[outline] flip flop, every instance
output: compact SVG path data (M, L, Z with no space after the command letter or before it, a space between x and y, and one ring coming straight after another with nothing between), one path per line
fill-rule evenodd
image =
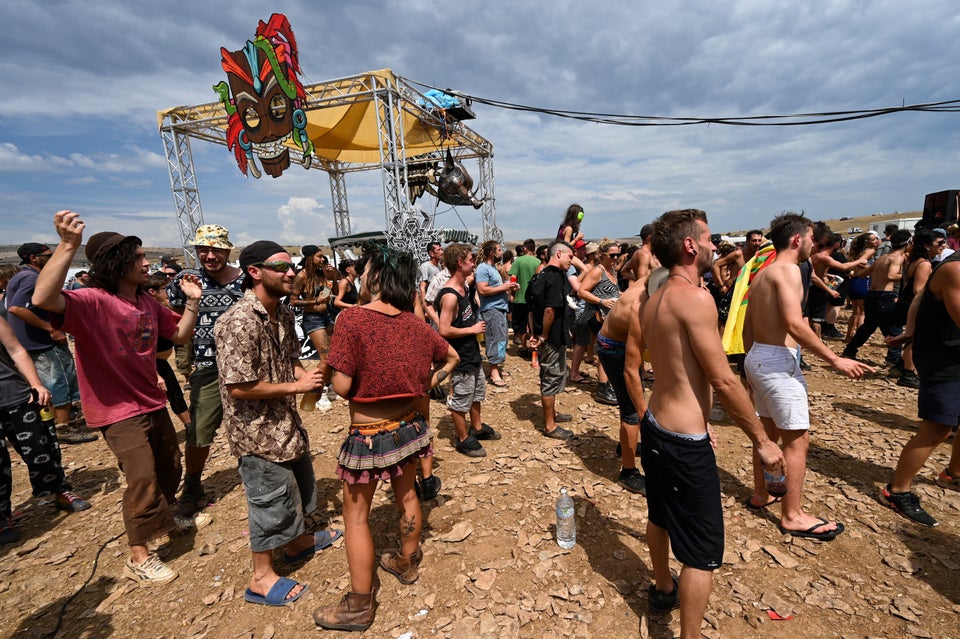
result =
M488 381L492 386L500 388L508 388L508 384L502 380L497 380L489 379Z
M267 595L263 595L253 592L250 588L246 589L244 596L244 600L249 603L279 607L285 606L298 600L309 588L305 585L298 593L287 599L287 594L291 592L298 584L298 582L282 576L271 588Z
M814 530L830 523L828 520L818 517L819 522L806 530L800 531L784 529L782 525L777 525L782 534L787 534L796 537L811 539L822 541L831 541L841 534L845 529L843 523L837 522L834 530L818 533L813 532Z
M315 544L311 549L309 547L294 555L288 555L284 554L284 562L288 564L296 564L309 558L319 551L326 549L342 536L342 531L334 529L330 531L319 531L314 533Z
M592 383L593 380L587 375L581 375L581 379L575 379L569 378L570 382L578 384L587 384Z
M752 500L752 495L744 501L744 505L747 509L758 511L781 501L781 497L773 497L773 499L766 504L759 506L753 504L751 500ZM823 524L819 524L813 528L818 527Z

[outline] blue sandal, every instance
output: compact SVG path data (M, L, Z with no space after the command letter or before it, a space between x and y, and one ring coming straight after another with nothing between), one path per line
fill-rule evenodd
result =
M310 558L317 552L321 551L329 547L338 539L342 536L342 531L334 529L330 531L320 531L314 533L314 545L311 549L309 547L294 555L288 555L284 554L284 562L288 564L295 564Z
M291 579L282 576L271 588L267 595L262 595L247 588L244 595L244 600L249 603L271 606L280 607L296 601L309 589L305 584L302 589L296 594L291 597L287 598L287 596L299 583Z

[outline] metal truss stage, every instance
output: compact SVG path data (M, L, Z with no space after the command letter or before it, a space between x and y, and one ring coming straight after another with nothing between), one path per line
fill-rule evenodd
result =
M423 258L427 242L438 240L447 229L434 229L429 215L413 206L416 198L431 191L426 169L443 163L443 155L449 149L456 160L476 159L479 167L474 180L481 200L482 239L502 241L502 232L496 224L492 144L461 122L473 117L467 104L461 109L440 109L408 81L396 75L388 68L306 86L307 100L302 109L307 115L306 131L315 148L306 168L322 170L328 174L337 238L352 234L345 176L351 172L379 170L382 178L385 209L385 234L392 247L410 250ZM191 149L192 138L227 146L227 114L221 101L173 108L158 112L158 123L164 146L186 262L195 263L191 243L196 227L203 223L198 182ZM290 140L284 142L294 162L304 164L303 151Z

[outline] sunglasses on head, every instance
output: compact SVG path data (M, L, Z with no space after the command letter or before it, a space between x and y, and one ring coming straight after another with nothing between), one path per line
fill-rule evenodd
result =
M295 269L295 265L293 263L285 261L272 261L268 262L262 262L254 266L256 266L270 270L279 273L285 273L291 269Z

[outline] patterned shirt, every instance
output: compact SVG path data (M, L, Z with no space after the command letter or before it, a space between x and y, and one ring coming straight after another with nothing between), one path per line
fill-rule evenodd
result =
M277 463L295 460L308 452L308 439L296 407L295 396L253 400L235 399L229 396L227 385L259 381L274 383L293 383L295 366L299 364L299 345L295 331L293 310L284 305L277 305L278 331L276 335L266 310L252 291L247 291L244 297L223 313L213 328L223 410L223 418L231 454L235 456L254 455Z
M216 348L213 331L214 324L220 316L238 300L243 297L242 284L245 275L241 272L235 279L223 285L208 275L205 270L185 269L168 285L167 290L170 305L175 308L184 307L187 297L183 294L180 284L182 277L187 274L195 275L199 278L202 292L193 340L194 352L194 364L198 369L216 365Z

